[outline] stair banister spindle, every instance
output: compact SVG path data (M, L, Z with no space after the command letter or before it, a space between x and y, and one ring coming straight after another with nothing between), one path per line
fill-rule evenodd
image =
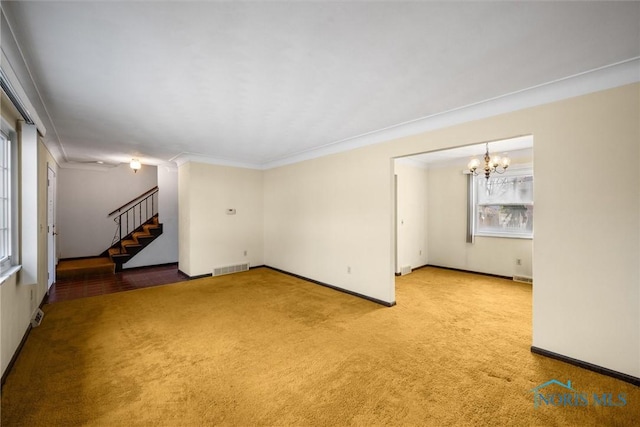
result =
M107 250L103 253L112 257L116 263L116 271L121 271L124 263L138 252L160 234L162 234L162 224L159 224L157 217L159 191L157 186L118 209L109 214L109 216L119 212L119 215L114 218L118 228L116 232L110 249ZM126 224L123 223L123 215L125 219ZM144 219L142 211L144 206ZM149 203L151 203L151 209L149 209ZM128 208L123 211L128 205Z

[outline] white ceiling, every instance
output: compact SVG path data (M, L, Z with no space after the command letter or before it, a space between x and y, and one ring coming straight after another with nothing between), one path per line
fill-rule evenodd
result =
M217 161L231 161L256 167L375 131L640 56L640 2L606 2L311 2L301 1L267 2L84 2L1 2L47 112L39 112L47 126L46 144L61 155L60 162L127 162L134 156L149 164L160 164L190 152Z

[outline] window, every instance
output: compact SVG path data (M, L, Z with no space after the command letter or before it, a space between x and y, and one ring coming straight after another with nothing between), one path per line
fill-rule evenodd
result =
M12 244L12 237L11 233L12 227L12 208L11 189L12 185L11 174L11 159L12 153L10 140L4 133L0 133L0 273L4 273L11 266Z
M482 236L533 238L533 176L531 168L513 171L509 171L503 175L493 175L488 179L481 175L473 178L473 225L474 235Z

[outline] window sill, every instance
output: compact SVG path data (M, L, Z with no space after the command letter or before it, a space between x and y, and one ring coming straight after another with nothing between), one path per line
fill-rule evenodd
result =
M481 234L475 234L474 238L475 237L482 237L497 238L518 239L531 240L533 239L533 235L517 235L511 234L489 233L483 233Z
M10 267L4 272L0 275L0 285L4 284L11 276L15 274L21 270L21 265L15 265L17 266L12 266Z

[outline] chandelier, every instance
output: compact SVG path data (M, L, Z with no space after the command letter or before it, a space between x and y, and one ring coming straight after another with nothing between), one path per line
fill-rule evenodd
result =
M488 142L486 145L486 151L484 157L484 168L483 168L485 177L487 181L492 173L496 173L500 174L504 173L509 166L511 161L510 157L504 156L502 157L495 155L493 157L489 155ZM481 165L480 160L474 157L468 164L469 171L475 176L479 175L478 173L478 169Z

